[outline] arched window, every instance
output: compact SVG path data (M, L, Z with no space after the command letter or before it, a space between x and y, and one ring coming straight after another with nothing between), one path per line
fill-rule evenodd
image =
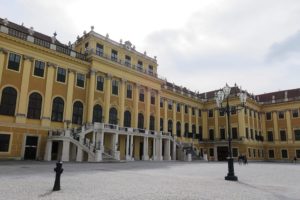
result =
M124 114L124 127L131 127L131 115L130 111L125 111Z
M178 122L176 124L176 133L177 137L180 137L181 135L181 124L182 123Z
M83 105L80 101L76 101L73 105L73 112L72 123L75 124L81 125L83 120Z
M94 106L93 111L93 123L96 122L102 122L102 108L101 106L97 104L97 105Z
M150 116L150 120L149 129L151 130L155 130L155 120L154 116Z
M42 103L42 96L38 93L34 92L36 93L32 93L29 97L29 102L28 107L27 118L34 119L40 119Z
M172 128L173 124L172 120L168 120L168 132L172 133L173 129L172 131L173 126Z
M109 124L115 124L115 126L118 122L117 116L117 112L116 108L112 107L111 109L110 107L109 116Z
M139 113L138 116L138 128L140 129L144 129L144 117L142 113Z
M185 133L185 137L188 137L189 128L189 124L187 123L185 123L185 128L184 131L185 129L184 135Z
M163 131L163 118L160 118L160 131Z
M52 121L61 122L63 121L64 106L64 102L62 98L58 97L54 98L52 106L52 114L51 119Z
M14 88L10 87L7 87L3 89L2 94L0 108L0 114L5 115L14 116L15 114L16 102L17 96L17 92Z

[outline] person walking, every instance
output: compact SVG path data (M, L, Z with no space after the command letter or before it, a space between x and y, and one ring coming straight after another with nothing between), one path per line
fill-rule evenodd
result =
M245 165L248 164L247 158L246 155L244 155L243 160Z
M294 156L294 163L295 165L297 161L297 157L295 156Z

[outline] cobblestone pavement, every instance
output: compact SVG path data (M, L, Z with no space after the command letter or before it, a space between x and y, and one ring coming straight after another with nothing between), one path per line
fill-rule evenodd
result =
M229 199L245 199L274 200L278 199L291 200L300 199L300 164L297 165L288 163L251 163L247 166L235 164L235 171L240 181L234 182L225 181L224 177L227 173L227 163L223 162L212 162L208 163L202 162L147 162L141 161L122 163L63 163L64 171L61 178L61 191L55 192L51 192L54 182L54 172L55 162L0 161L0 199L6 200L19 199L25 200L40 199L71 199L124 200L166 200L170 199L174 200Z

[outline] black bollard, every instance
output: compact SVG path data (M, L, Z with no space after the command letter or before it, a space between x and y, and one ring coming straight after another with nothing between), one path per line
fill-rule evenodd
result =
M55 173L56 171L55 181L53 189L53 191L59 191L60 189L60 177L63 172L62 166L62 162L61 161L56 163L56 168L54 168Z

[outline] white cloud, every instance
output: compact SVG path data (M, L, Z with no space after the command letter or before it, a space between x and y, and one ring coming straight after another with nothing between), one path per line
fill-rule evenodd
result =
M146 1L130 0L126 1L118 0L111 1L101 0L11 0L0 3L1 16L18 23L24 22L27 27L33 26L38 31L50 35L56 30L58 34L58 39L65 43L72 41L85 30L89 30L91 25L95 25L95 30L104 36L108 32L111 38L117 41L120 39L129 40L141 51L147 50L149 55L158 55L159 73L177 84L189 87L193 90L207 91L221 87L227 82L232 84L236 83L240 84L245 88L256 93L299 87L297 75L300 71L299 46L300 1L296 0L210 0L168 0L162 1L158 0Z

